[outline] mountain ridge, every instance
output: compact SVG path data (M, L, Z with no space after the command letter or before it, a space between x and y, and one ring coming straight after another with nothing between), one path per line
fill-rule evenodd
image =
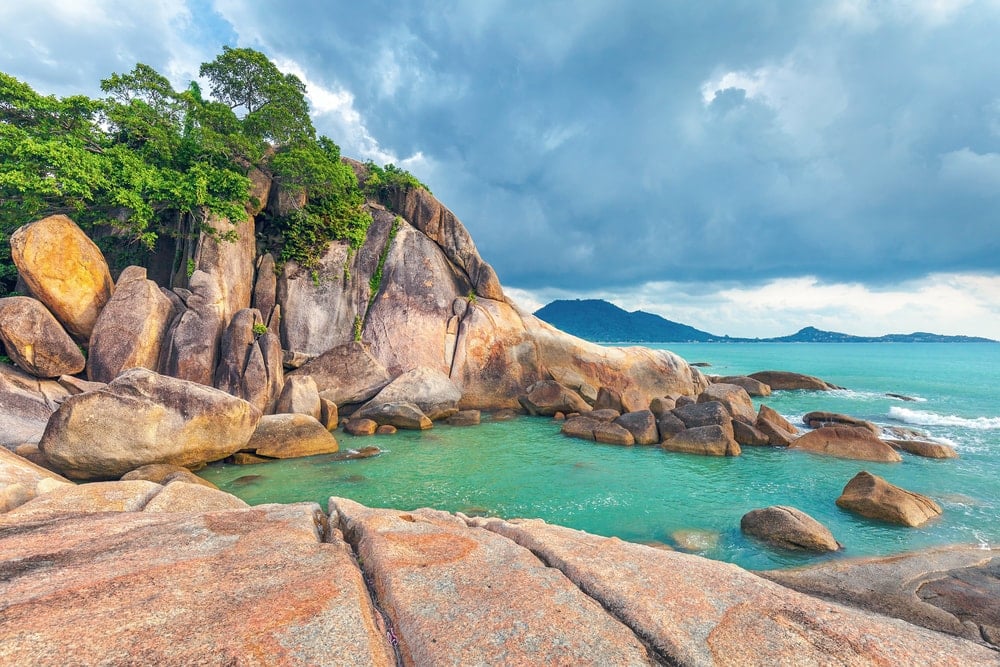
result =
M599 299L574 299L570 300L555 300L534 312L535 316L564 331L585 339L602 342L619 342L623 341L668 343L687 342L828 342L844 343L877 342L1000 342L986 337L935 334L926 332L894 333L876 337L853 335L839 332L825 331L812 326L807 326L790 335L764 338L741 338L714 334L640 310L629 312L607 301Z

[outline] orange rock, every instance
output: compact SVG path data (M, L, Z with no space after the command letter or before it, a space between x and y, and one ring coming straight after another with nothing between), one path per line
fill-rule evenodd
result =
M881 462L898 462L902 460L899 454L888 445L880 440L866 428L860 427L833 426L820 428L805 434L793 441L789 448L836 457Z

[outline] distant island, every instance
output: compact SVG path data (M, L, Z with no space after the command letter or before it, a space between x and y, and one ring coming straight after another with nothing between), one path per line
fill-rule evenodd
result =
M540 319L562 330L584 339L600 342L659 342L666 343L689 342L812 342L859 343L882 342L932 342L937 343L958 342L995 343L999 341L981 337L944 335L922 332L903 334L889 334L877 337L859 336L821 330L808 325L792 335L768 338L739 338L714 334L640 310L629 312L607 301L596 299L555 300L533 313Z

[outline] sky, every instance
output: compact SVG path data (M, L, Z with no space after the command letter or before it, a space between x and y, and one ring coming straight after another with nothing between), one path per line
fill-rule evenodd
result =
M99 94L99 80L143 62L183 88L225 45L258 49L306 83L315 125L349 156L404 166L422 180L468 227L482 256L496 268L507 294L532 311L555 298L605 298L628 310L642 309L716 334L743 337L786 335L806 326L867 336L918 331L1000 337L1000 0L567 0L307 0L283 2L240 0L42 0L0 3L0 69L49 95Z

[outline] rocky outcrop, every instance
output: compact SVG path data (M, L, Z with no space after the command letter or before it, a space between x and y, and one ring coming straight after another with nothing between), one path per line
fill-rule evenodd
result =
M70 481L15 454L0 446L0 513L6 512L27 502L39 495L61 486L73 485Z
M947 444L917 440L911 440L889 439L884 441L896 450L906 452L920 457L945 459L950 458L957 458L958 455L954 448Z
M259 312L255 309L244 309L235 314L222 336L220 344L220 358L215 371L214 382L215 387L249 402L262 412L269 412L285 382L279 337L269 331L260 334L259 328L263 323Z
M349 342L331 349L297 369L288 373L289 378L304 375L312 377L317 386L321 397L326 398L339 406L364 403L374 396L392 380L384 366L372 356L370 348L362 342Z
M208 229L200 234L193 258L195 269L204 272L213 278L220 296L223 326L227 325L235 313L250 306L255 274L256 238L253 218L243 221L233 221L210 214L205 222Z
M110 298L114 288L107 264L100 250L74 222L64 215L54 215L21 227L12 234L9 240L12 258L31 294L42 302L77 341L87 344L100 312Z
M814 429L826 426L848 426L868 429L876 437L880 435L880 429L876 425L869 421L843 414L824 411L813 411L803 415L802 420L809 427Z
M757 415L750 396L744 388L735 384L719 383L713 383L700 393L697 399L699 404L718 402L724 407L733 419L737 419L749 424L755 423Z
M758 430L767 436L771 445L788 447L798 436L798 430L788 421L773 409L765 405L761 405L756 419L755 426Z
M796 439L788 448L842 458L881 462L898 462L902 460L899 454L865 428L841 426L827 426L809 432Z
M739 444L734 440L731 428L727 430L721 425L714 424L689 428L663 441L660 446L667 451L713 456L738 456L742 453Z
M320 422L309 414L286 414L264 415L244 448L259 456L283 459L332 453L338 451L338 441Z
M759 380L746 376L708 376L710 382L736 385L742 387L750 396L765 397L771 395L771 387Z
M251 302L251 306L259 311L265 324L270 326L271 317L277 302L277 277L275 261L271 253L266 253L258 259Z
M843 547L834 537L828 528L809 515L793 507L783 506L772 506L765 508L752 510L741 518L740 527L742 532L769 544L786 549L816 552L839 551Z
M173 304L161 291L156 283L146 278L146 269L131 265L121 272L114 293L103 309L95 324L91 338L87 366L87 377L92 381L108 383L124 370L135 367L157 370L163 341L167 330L176 315Z
M424 430L432 428L433 424L431 419L421 411L417 405L406 401L381 403L367 406L364 410L356 411L352 418L365 418L373 420L380 426L393 426L397 428L412 430Z
M374 594L392 624L404 665L452 664L656 664L636 635L577 588L570 580L525 549L495 532L471 528L454 516L429 510L410 512L370 509L346 499L334 498L329 507L348 541L355 545L363 569L374 584Z
M226 308L224 297L215 278L205 272L196 270L189 279L189 290L180 290L186 309L175 317L166 336L159 366L165 375L206 385L213 386L215 372L219 356L219 346L225 323L224 316Z
M29 297L15 296L0 299L0 342L12 361L23 370L37 377L49 378L80 373L84 368L86 361L81 350L56 319L41 302Z
M462 394L446 375L432 368L417 367L399 376L386 386L363 406L359 409L358 414L363 415L368 411L382 404L408 401L418 406L423 413L433 421L444 419L458 412L458 405Z
M67 398L51 418L39 445L48 460L68 477L75 479L101 479L116 478L146 463L169 463L185 466L221 459L244 448L260 417L259 411L247 402L220 391L194 383L159 375L146 369L132 369L120 375L104 389Z
M849 481L835 503L840 507L865 517L896 524L914 527L919 526L942 513L940 506L930 498L898 487L875 475L862 471Z
M647 410L626 413L615 419L613 423L623 428L633 436L636 445L650 445L659 443L659 437L656 419L651 411Z
M882 558L868 558L833 561L801 568L769 571L762 575L787 587L828 600L907 621L912 624L979 642L984 641L1000 649L1000 608L997 604L997 588L1000 583L1000 549L986 549L968 546L939 548Z
M10 450L22 443L37 443L41 438L50 417L64 400L70 396L70 391L56 381L39 379L5 363L0 363L0 444Z
M197 484L211 488L217 488L214 484L197 476L188 468L171 464L147 464L129 472L121 477L121 481L140 480L151 481L162 485L166 485L174 481L179 481L191 484Z
M575 413L586 412L590 410L590 405L586 403L580 395L554 380L547 380L534 383L528 387L526 393L519 398L521 404L529 414L534 415L553 416L556 412L569 413Z
M74 516L35 522L6 523L0 534L0 556L5 574L0 631L0 662L15 665L65 664L68 658L80 664L192 664L207 663L309 665L394 665L393 651L377 621L363 579L346 544L334 535L326 541L326 518L315 504L265 506L204 514L151 512ZM31 563L48 563L45 568L16 566Z
M793 372L769 370L753 373L748 376L767 385L773 390L802 390L825 391L842 388L816 377Z
M309 415L317 420L321 417L322 405L316 382L310 375L299 375L287 377L273 408L276 413L297 414Z

